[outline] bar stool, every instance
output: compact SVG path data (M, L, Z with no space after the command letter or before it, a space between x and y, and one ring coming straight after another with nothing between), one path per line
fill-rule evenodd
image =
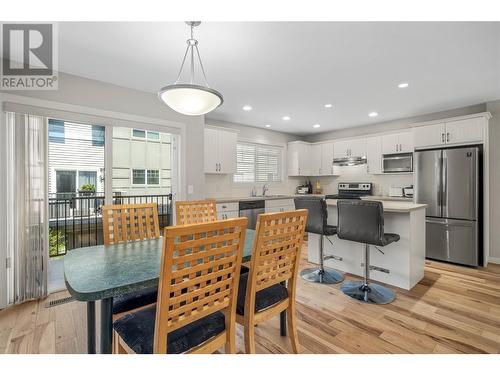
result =
M331 225L327 225L327 209L326 200L320 197L299 197L294 199L296 209L308 209L308 217L305 231L309 233L320 234L320 241L319 268L310 268L302 270L300 274L303 279L311 282L327 284L334 284L343 281L344 277L338 270L324 268L324 260L332 259L342 260L342 258L334 255L324 256L324 237L327 236L327 239L331 242L328 236L334 236L337 232L337 227Z
M352 298L365 302L375 304L387 304L391 302L395 299L395 293L389 289L379 284L370 283L369 279L370 263L370 244L379 247L383 247L400 240L399 234L384 233L384 229L383 206L381 202L374 201L352 200L337 200L338 220L337 234L340 239L363 243L365 244L364 277L364 281L347 281L342 284L341 289L343 293Z

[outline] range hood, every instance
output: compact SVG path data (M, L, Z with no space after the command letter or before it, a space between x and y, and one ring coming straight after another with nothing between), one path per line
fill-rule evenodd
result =
M367 162L366 156L356 156L358 157L353 157L337 158L333 160L333 165L336 166L353 166L357 165L366 164Z

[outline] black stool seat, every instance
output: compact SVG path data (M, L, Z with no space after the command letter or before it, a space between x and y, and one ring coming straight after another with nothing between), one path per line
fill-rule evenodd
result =
M156 305L128 314L114 322L113 326L117 333L132 350L138 354L153 354L155 322L156 316ZM172 354L178 354L183 353L201 344L224 331L225 327L225 316L222 312L217 312L190 323L183 327L169 333L167 337L167 353Z
M134 292L121 295L113 298L113 302L112 313L117 314L133 310L137 308L149 305L154 303L157 301L157 297L158 291L156 285L155 287L147 288Z
M339 272L333 269L328 269L324 267L324 260L327 259L324 254L324 237L326 236L329 241L329 236L333 236L337 234L337 227L332 225L327 224L328 213L326 201L323 197L314 196L312 197L298 197L294 199L296 209L308 209L308 216L305 231L306 232L320 235L319 248L319 268L311 268L303 269L300 274L303 279L312 282L326 284L334 284L340 282L344 279L343 275ZM341 259L339 256L335 259Z
M288 297L288 292L286 286L279 284L275 284L256 293L255 312L259 312L284 300ZM244 315L245 300L247 283L249 274L249 269L242 265L241 270L239 284L237 302L237 307L236 311L238 315Z
M346 281L341 287L342 292L351 298L368 303L379 304L384 304L392 302L396 297L394 292L384 286L369 282L370 266L370 245L383 247L400 240L399 234L387 233L384 232L384 227L383 204L378 201L350 200L337 200L338 220L337 234L340 239L357 242L365 244L364 275L364 281Z

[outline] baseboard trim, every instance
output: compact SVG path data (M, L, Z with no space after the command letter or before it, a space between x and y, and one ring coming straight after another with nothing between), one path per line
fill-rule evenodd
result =
M500 264L500 258L493 257L489 257L489 263Z

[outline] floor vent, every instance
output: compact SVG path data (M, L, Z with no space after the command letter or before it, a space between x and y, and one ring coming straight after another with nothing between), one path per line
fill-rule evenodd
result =
M70 296L71 297L67 297L51 301L46 304L45 307L48 308L57 306L74 301L74 298Z

